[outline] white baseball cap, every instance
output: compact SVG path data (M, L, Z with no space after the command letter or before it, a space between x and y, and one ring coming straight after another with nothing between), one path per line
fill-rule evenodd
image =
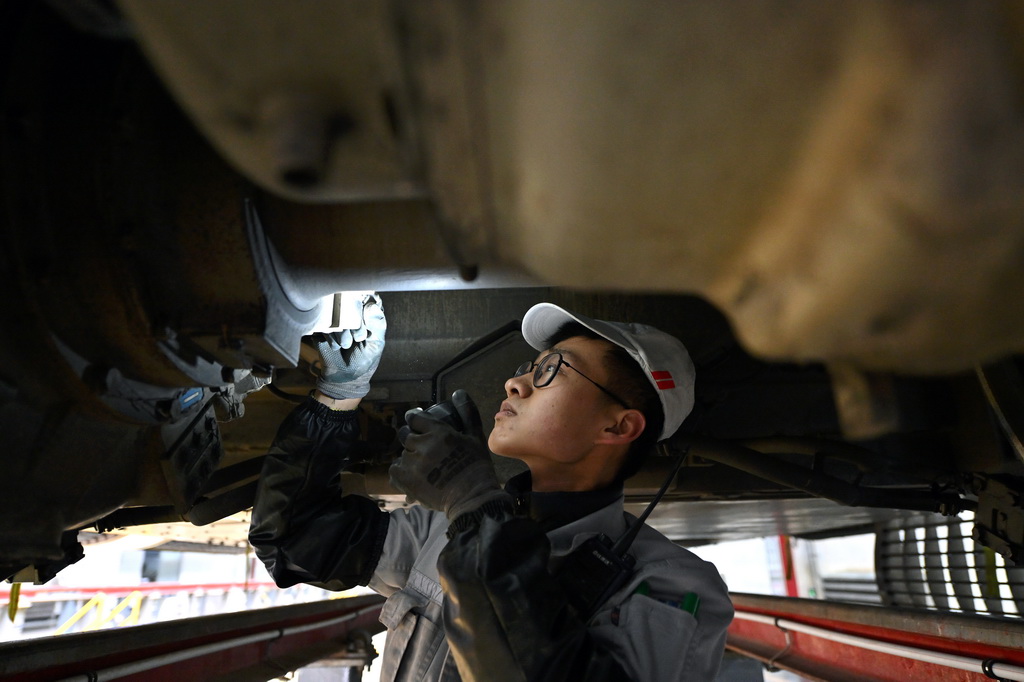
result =
M526 341L537 350L545 350L548 342L563 324L574 321L579 323L611 342L625 349L640 365L660 398L664 414L664 426L658 440L664 440L675 432L692 410L694 403L695 368L686 347L676 338L649 325L598 320L571 313L551 303L538 303L528 310L522 321L522 332Z

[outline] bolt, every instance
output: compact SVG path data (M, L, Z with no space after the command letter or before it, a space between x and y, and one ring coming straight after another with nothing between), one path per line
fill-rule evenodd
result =
M339 120L350 120L344 117L328 115L326 107L317 96L307 93L282 92L269 95L261 102L260 117L264 128L268 134L275 175L280 182L294 189L303 190L311 189L323 182L330 150L330 141Z

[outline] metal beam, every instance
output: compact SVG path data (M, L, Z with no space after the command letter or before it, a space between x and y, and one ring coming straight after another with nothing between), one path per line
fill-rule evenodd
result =
M758 659L773 667L790 670L810 679L842 682L868 679L893 682L980 681L990 679L1024 680L1024 620L1017 618L996 618L914 609L892 608L755 595L733 594L736 617L729 630L727 646L732 650Z
M270 679L346 649L353 633L372 634L383 629L378 619L383 598L372 595L179 620L116 630L71 635L0 645L0 678L12 682L43 679L82 680L145 680L149 682L178 682L183 679L200 681L228 676L237 681Z

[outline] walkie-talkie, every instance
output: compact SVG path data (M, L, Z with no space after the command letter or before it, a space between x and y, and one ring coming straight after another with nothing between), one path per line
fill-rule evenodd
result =
M461 432L464 426L460 417L451 400L450 399L435 404L427 408L424 412L437 418Z
M646 520L664 494L680 468L687 452L686 448L680 454L671 472L654 498L634 524L614 543L608 536L601 534L591 537L565 558L559 568L556 576L566 593L570 603L584 621L588 621L610 597L627 583L633 572L636 560L628 551Z
M587 620L617 591L623 587L632 574L635 563L634 557L628 553L621 556L614 551L612 540L604 533L590 538L566 557L559 568L558 577L566 593L570 603L583 620Z

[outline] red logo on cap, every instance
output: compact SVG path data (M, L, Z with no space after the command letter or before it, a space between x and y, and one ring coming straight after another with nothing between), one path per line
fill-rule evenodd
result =
M651 375L655 382L658 389L665 390L675 388L675 384L671 374L669 371L652 371Z

